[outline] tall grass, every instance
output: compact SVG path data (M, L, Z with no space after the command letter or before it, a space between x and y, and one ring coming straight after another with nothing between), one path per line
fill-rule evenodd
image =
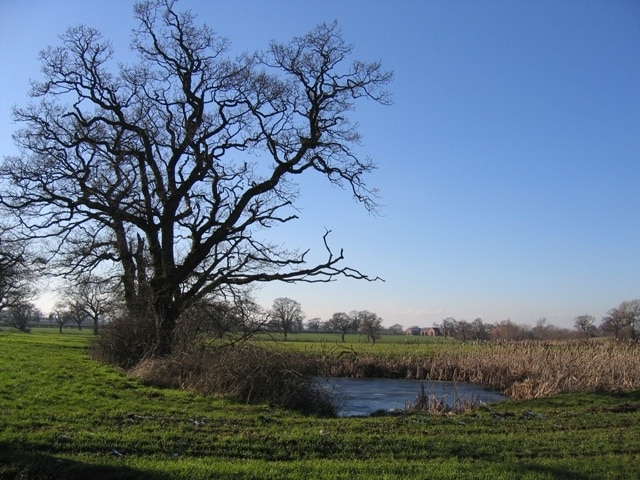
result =
M470 345L450 345L426 355L407 354L403 356L391 356L372 353L358 354L355 349L329 352L321 356L321 374L327 376L370 377L383 377L465 382L481 385L515 399L527 399L552 396L563 392L582 391L605 392L628 391L640 389L640 349L636 346L605 341L601 342L565 342L561 343L529 342L489 343Z
M128 372L135 377L155 386L169 387L215 395L248 403L265 403L315 414L332 416L336 413L331 395L316 384L310 374L316 368L313 358L294 352L278 351L250 343L213 346L183 352L167 357L144 360Z

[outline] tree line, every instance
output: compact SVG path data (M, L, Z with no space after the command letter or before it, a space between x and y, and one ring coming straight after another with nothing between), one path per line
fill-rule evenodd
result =
M469 321L448 317L434 325L443 337L461 341L518 340L541 340L587 338L598 336L612 336L617 340L627 339L635 343L638 339L637 326L640 321L640 299L623 302L618 306L609 310L597 325L595 317L587 314L577 316L573 320L573 329L555 326L545 318L539 319L534 326L519 324L509 319L495 323L489 323L480 318ZM367 311L336 312L329 318L325 320L315 317L305 321L301 306L297 301L289 298L278 298L274 303L270 325L273 330L283 332L286 340L288 333L304 331L318 333L322 332L339 333L343 342L347 333L358 333L366 335L368 341L374 342L380 334L391 334L396 335L405 334L406 330L402 325L397 323L387 327L382 326L382 320L377 314Z
M306 326L308 330L317 332L321 331L340 332L343 343L346 334L350 332L364 334L367 340L374 343L383 329L382 320L377 314L367 310L353 311L349 313L341 312L334 313L331 318L324 322L318 318L313 318L304 323L304 315L300 303L290 298L282 297L276 299L270 312L270 327L284 333L285 341L290 332L302 332Z
M601 319L599 324L594 316L587 314L579 315L573 319L573 329L560 327L550 324L546 318L539 319L534 326L515 323L509 319L493 324L485 322L479 317L472 321L458 320L451 318L444 318L438 326L444 336L454 338L462 341L471 340L481 341L492 340L538 340L584 338L589 338L597 336L612 336L617 340L627 339L635 343L638 339L637 326L640 321L640 299L624 301L619 305L609 310Z

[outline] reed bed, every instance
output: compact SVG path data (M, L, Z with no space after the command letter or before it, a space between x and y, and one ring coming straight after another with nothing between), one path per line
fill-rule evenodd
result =
M607 341L571 342L529 342L482 343L471 345L452 345L429 355L382 356L371 353L359 354L353 351L325 354L319 362L320 374L330 376L403 378L463 382L480 385L515 399L527 399L552 396L562 392L581 391L601 391L608 392L640 390L640 347Z
M406 410L427 412L433 415L445 415L465 413L473 410L481 403L473 398L464 398L460 396L455 392L452 403L447 401L447 395L443 394L439 395L430 390L426 389L423 382L420 387L420 391L413 402L407 402L405 408Z

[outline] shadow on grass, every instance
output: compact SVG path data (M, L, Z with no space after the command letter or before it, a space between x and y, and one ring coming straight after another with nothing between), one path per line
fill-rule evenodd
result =
M65 459L56 458L50 455L32 451L26 451L6 443L0 442L0 480L12 479L27 480L76 480L81 479L104 480L167 480L172 477L159 472L152 472L134 469L126 466L113 466L89 464Z
M567 467L555 465L533 465L518 465L511 473L517 473L518 477L515 478L520 478L520 476L528 478L539 478L565 480L587 480L597 477L588 476L582 473L577 472Z

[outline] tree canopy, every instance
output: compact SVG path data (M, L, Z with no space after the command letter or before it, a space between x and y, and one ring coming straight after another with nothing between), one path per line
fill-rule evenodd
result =
M296 219L297 176L314 172L323 175L329 183L347 188L366 209L376 209L376 192L365 184L365 176L375 168L373 160L358 157L354 148L361 141L356 126L349 121L349 112L362 98L389 105L390 98L385 88L393 76L378 63L349 60L353 47L344 41L337 23L323 24L287 43L271 42L264 51L232 57L229 42L207 26L198 24L193 13L176 11L174 0L155 0L135 3L134 14L139 26L133 31L131 47L138 60L131 64L116 63L112 45L95 29L83 26L69 28L58 45L41 52L43 79L33 83L31 105L14 109L15 120L22 126L13 137L22 154L4 160L0 174L5 186L0 197L3 207L15 213L30 237L49 240L51 259L66 276L105 271L121 282L129 311L152 312L157 330L156 354L167 354L179 314L202 297L234 294L233 290L260 282L326 282L342 276L371 280L375 279L343 264L343 253L333 251L325 234L326 260L308 264L306 251L273 244L262 231Z

